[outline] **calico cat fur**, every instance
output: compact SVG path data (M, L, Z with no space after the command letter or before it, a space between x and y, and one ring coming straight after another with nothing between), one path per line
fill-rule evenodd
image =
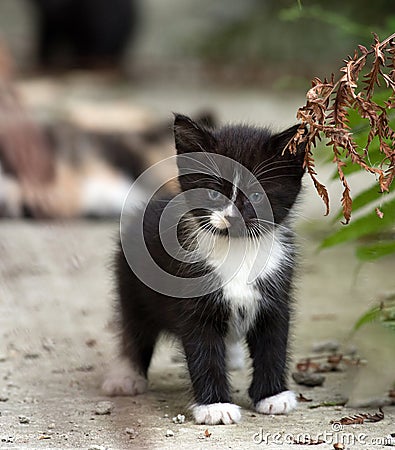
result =
M268 197L273 215L271 234L266 227L258 227L259 232L250 232L257 220L252 207L255 192L244 194L238 187L243 183L236 171L232 183L196 174L183 174L183 167L179 166L179 181L182 193L197 187L219 191L227 199L218 210L202 213L202 209L194 208L179 224L187 232L179 234L182 242L183 236L193 235L196 247L204 262L197 265L178 262L165 251L160 241L158 230L159 218L170 199L153 199L144 214L144 235L147 247L156 264L175 275L182 273L192 278L207 273L219 281L219 288L213 292L193 298L173 297L156 292L146 285L133 273L121 248L117 251L116 264L121 351L119 360L113 367L103 385L104 391L109 395L134 395L144 392L147 387L147 375L153 351L159 335L163 332L175 335L183 345L194 394L193 416L197 423L214 424L220 423L227 424L239 422L241 416L239 407L231 402L228 374L232 356L237 358L236 365L240 365L240 342L246 341L252 361L253 374L248 392L257 411L264 414L285 414L296 407L295 394L287 389L287 353L289 324L292 308L292 282L295 263L295 249L291 213L300 190L303 173L304 148L300 147L296 155L291 155L284 147L296 132L297 126L275 135L268 129L239 125L210 129L184 116L176 114L174 124L175 142L178 155L200 152L225 156L241 164L254 174ZM232 208L236 208L246 225L247 234L232 236ZM266 260L263 270L252 284L247 279L256 258ZM126 232L131 240L131 249L138 221L132 219ZM230 276L234 263L244 251L244 258L234 276Z

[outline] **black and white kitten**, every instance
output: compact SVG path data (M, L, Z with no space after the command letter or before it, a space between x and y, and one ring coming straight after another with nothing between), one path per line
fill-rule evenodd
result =
M184 349L196 402L192 409L195 422L204 424L235 423L241 419L239 406L232 404L227 370L241 362L240 343L246 341L252 361L253 373L249 393L257 412L265 414L285 414L296 407L295 394L287 389L287 345L292 298L291 294L295 255L290 213L301 189L304 155L303 145L294 155L284 148L297 130L298 125L278 134L272 134L269 130L241 125L210 129L196 123L186 116L176 115L174 127L182 199L172 204L173 199L153 198L145 210L142 218L132 218L124 231L123 245L117 255L116 268L121 334L121 357L102 386L108 395L137 395L147 389L147 373L154 347L160 333L171 333L180 339ZM163 243L163 235L173 226L161 227L160 223L169 204L174 210L163 220L169 225L169 217L177 218L176 235L181 248L194 257L179 258ZM143 243L155 265L172 276L171 282L145 262L144 251L138 239L139 226L143 227Z

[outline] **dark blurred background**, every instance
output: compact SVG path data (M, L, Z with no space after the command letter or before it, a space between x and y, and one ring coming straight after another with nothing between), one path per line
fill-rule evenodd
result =
M226 0L202 0L198 2L191 0L113 0L3 0L0 4L0 33L3 40L9 47L19 69L25 73L38 69L121 67L126 74L154 78L200 76L221 82L244 83L267 83L280 87L299 87L303 79L333 71L338 67L345 55L352 53L357 44L369 44L373 30L383 37L395 29L395 4L390 0L365 1L283 0Z

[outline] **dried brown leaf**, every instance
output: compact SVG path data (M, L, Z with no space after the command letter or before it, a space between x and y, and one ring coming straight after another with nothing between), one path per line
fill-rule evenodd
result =
M343 355L341 354L333 354L328 356L327 361L328 363L334 365L338 365L343 359Z
M366 93L366 98L370 100L373 96L375 84L376 85L380 86L379 77L380 72L381 74L381 68L385 63L385 57L381 47L381 43L380 43L376 34L374 34L374 43L372 46L374 57L371 70L365 77L364 83L367 85L364 89Z
M312 402L313 400L309 398L307 398L301 393L300 392L297 398L297 401L302 403L303 402Z
M300 361L300 362L296 364L296 367L297 371L301 372L312 371L316 371L320 368L320 364L316 363L312 361L308 357L308 359Z
M384 213L377 207L376 206L375 211L377 215L380 219L383 219L384 215Z
M339 420L332 421L330 422L331 424L336 423L340 423L341 425L345 425L362 424L366 422L378 422L384 419L384 413L383 411L380 407L378 412L374 414L366 413L361 413L356 415L344 417Z
M348 186L346 186L342 194L341 202L343 210L343 215L345 219L345 222L341 222L344 224L348 224L351 218L352 204L352 200L350 194L350 190Z

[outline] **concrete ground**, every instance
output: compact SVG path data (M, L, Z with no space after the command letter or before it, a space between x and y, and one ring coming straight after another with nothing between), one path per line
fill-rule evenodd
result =
M150 373L150 392L133 398L113 398L111 414L97 415L98 402L109 400L100 393L101 381L114 353L114 342L111 326L111 256L117 231L117 224L82 221L67 223L39 223L2 221L0 225L0 354L0 449L18 448L151 449L194 449L251 448L260 447L278 449L295 448L290 440L303 438L306 432L312 439L321 438L327 442L317 448L333 448L334 439L348 439L351 448L386 448L373 441L395 431L395 409L390 406L384 407L385 417L381 422L347 426L343 431L333 430L330 421L361 412L376 412L376 408L323 407L310 410L309 405L342 399L356 379L354 372L329 373L323 387L309 388L290 384L294 391L314 400L310 403L300 403L299 408L288 416L262 416L252 411L246 394L248 371L234 372L232 377L235 401L243 407L243 423L230 426L194 426L187 407L190 401L188 376L173 343L163 343L156 353ZM316 254L316 241L305 231L301 231L301 245L302 259L298 281L297 312L293 335L294 360L309 354L313 342L330 339L344 341L354 320L373 300L377 291L383 293L392 286L393 261L362 267L354 284L353 280L355 265L352 248L341 248ZM172 418L179 414L186 415L185 423L174 424ZM380 373L391 370L387 361ZM367 365L377 366L377 361L373 357Z
M253 412L247 399L248 370L233 373L234 400L243 407L242 423L230 426L198 426L193 424L188 408L191 400L187 373L174 343L165 342L158 348L149 374L150 388L148 393L134 398L112 398L111 414L97 415L98 402L109 400L100 391L101 382L115 352L115 343L111 326L113 296L112 291L111 257L118 231L118 222L75 221L62 223L52 222L0 221L0 449L61 449L71 448L96 449L242 449L260 447L274 449L311 448L291 443L308 437L327 441L316 448L330 449L337 440L346 440L351 448L386 448L377 441L395 430L395 409L389 405L384 408L385 418L381 422L347 426L340 432L331 426L330 421L362 412L376 412L377 408L326 407L308 408L323 401L335 402L350 396L355 403L373 396L384 398L394 379L393 347L381 344L386 338L373 329L366 329L352 342L348 339L351 328L357 317L393 287L394 259L389 258L371 265L357 266L352 247L341 247L317 253L316 248L326 229L330 228L330 218L323 218L323 206L306 179L307 186L298 223L301 257L296 296L296 315L293 328L293 370L297 359L311 354L312 344L333 338L347 346L356 345L359 353L369 361L360 373L350 369L341 373L329 373L323 387L309 388L290 383L292 389L312 399L312 403L300 403L299 408L288 416L262 416ZM131 86L115 89L84 79L77 81L65 78L59 81L39 80L20 84L23 99L35 114L64 116L64 111L79 109L81 104L99 105L96 110L105 116L107 103L144 108L161 117L170 117L170 111L189 113L205 107L214 107L221 120L245 120L257 123L273 123L279 128L292 124L297 107L303 104L303 98L257 91L242 91L197 87ZM338 189L331 189L333 209L337 208ZM173 424L172 417L185 414L185 423ZM327 181L331 170L320 170L320 180Z

